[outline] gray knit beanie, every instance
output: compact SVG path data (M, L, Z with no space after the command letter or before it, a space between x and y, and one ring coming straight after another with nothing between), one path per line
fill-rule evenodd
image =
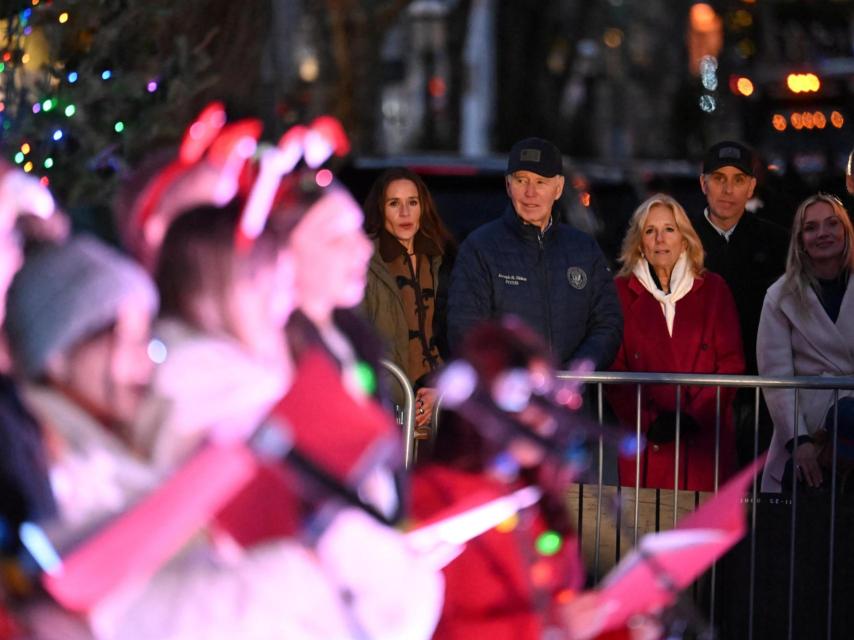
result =
M16 276L8 293L7 304L6 329L12 354L21 373L31 378L41 376L51 356L60 353L113 324L123 303L134 298L155 314L158 304L157 291L151 279L141 267L127 257L90 236L75 236L63 245L46 247L27 257L23 266Z

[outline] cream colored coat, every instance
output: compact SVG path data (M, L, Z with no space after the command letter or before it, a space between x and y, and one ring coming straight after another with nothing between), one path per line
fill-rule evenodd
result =
M854 277L850 277L837 322L833 323L822 307L818 297L811 289L807 292L809 304L805 309L784 286L782 277L769 288L764 301L757 337L757 357L759 374L765 376L849 376L854 374ZM790 389L764 389L764 395L775 426L762 480L762 492L780 492L785 465L790 456L784 445L796 435L810 435L823 427L826 414L833 402L833 390L801 390L798 395L798 413L795 419L795 391ZM839 397L854 396L854 391L839 391Z

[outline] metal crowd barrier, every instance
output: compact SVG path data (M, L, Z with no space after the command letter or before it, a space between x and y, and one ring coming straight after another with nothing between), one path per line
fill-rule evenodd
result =
M854 602L854 554L839 554L837 528L840 522L851 525L842 544L854 538L854 496L851 505L839 506L835 457L828 494L819 501L795 485L782 494L760 494L758 477L745 500L749 530L746 538L694 585L690 593L699 615L711 623L710 633L684 637L749 640L817 638L838 639L854 637L854 607L843 605ZM841 390L854 390L854 377L774 377L692 374L605 372L584 373L557 372L557 379L595 385L595 415L600 425L606 423L604 385L636 385L635 435L639 437L643 388L648 385L673 385L677 409L673 489L643 489L637 470L634 486L621 485L616 480L616 456L611 461L613 480L606 483L606 453L602 438L595 453L595 482L575 485L570 496L577 506L577 528L580 548L587 550L589 574L596 584L630 547L636 545L643 527L655 532L675 525L679 518L697 507L709 494L679 489L680 397L684 386L716 386L715 492L719 483L721 403L721 388L745 388L753 390L753 457L759 456L760 391L765 388L796 389L795 410L797 414L800 389L834 389L834 405ZM398 416L406 440L405 463L409 469L415 460L415 396L404 372L390 361L382 361L384 366L403 390L405 400ZM805 537L810 544L823 534L821 523L802 520L817 514L828 517L827 537L818 550L802 549L798 541ZM820 603L812 602L812 609L824 607L819 616L804 606L803 593L818 591ZM606 494L609 505L615 505L613 520L606 523ZM788 531L770 530L766 520L772 524L788 523ZM613 543L613 558L603 558L602 548ZM833 429L832 450L837 451L838 429ZM631 497L630 513L624 515L625 497ZM592 533L590 528L585 509L592 510ZM438 399L434 413L434 428L442 398ZM673 518L660 517L668 507ZM826 566L825 574L816 577L815 572ZM641 515L653 517L642 524Z
M829 490L818 497L795 485L780 494L760 494L758 478L745 501L748 509L749 536L693 587L694 603L719 631L717 635L700 635L696 637L735 638L854 638L854 554L839 554L836 527L847 523L854 529L854 501L840 505L834 456ZM593 514L593 541L591 572L595 583L602 577L603 561L601 550L604 536L614 540L614 563L619 561L624 535L623 497L630 493L633 500L632 522L625 546L637 545L643 515L648 515L650 505L641 501L642 492L647 499L654 495L654 525L649 525L652 532L666 527L661 518L662 503L670 496L673 526L680 515L697 507L704 494L679 489L680 395L684 386L716 386L715 492L717 488L720 459L721 388L753 388L753 455L759 456L760 388L795 388L795 414L801 389L833 389L835 405L841 390L854 390L854 377L773 377L693 374L602 372L582 374L560 371L556 378L595 386L595 407L599 424L605 423L605 384L633 384L637 386L635 435L640 436L642 389L648 385L673 385L677 409L673 490L640 488L640 451L637 455L634 487L605 482L606 462L603 441L599 440L595 483L576 485L571 498L577 500L579 537L583 549L590 527L585 527L585 504ZM614 519L609 530L603 523L606 493L616 502ZM826 541L820 538L822 523L802 520L826 515L829 524ZM833 428L832 451L838 451L838 429ZM771 530L780 522L788 522L788 532ZM851 530L845 529L842 544L854 539ZM595 505L585 498L585 487L594 493ZM689 504L680 509L679 502L687 493ZM816 548L802 548L801 537ZM816 571L826 564L826 575L816 575ZM719 564L725 569L719 580ZM799 520L799 510L806 514ZM811 610L823 608L818 614Z
M398 408L396 419L403 431L405 441L404 460L405 468L410 470L416 459L416 453L417 441L415 437L415 395L411 384L401 368L389 360L384 359L380 362L404 393L404 405ZM434 437L438 427L438 419L441 409L441 396L435 401L431 417L432 432Z
M404 405L400 408L397 419L403 430L405 446L404 459L405 468L409 469L414 462L416 441L415 436L415 397L413 389L406 375L401 368L389 360L383 359L381 364L398 384L403 392L404 396Z

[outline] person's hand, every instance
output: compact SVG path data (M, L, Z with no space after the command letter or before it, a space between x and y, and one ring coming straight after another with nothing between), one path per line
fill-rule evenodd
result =
M804 442L797 447L793 454L794 469L798 479L804 482L811 487L820 487L822 483L822 472L817 459L817 450L815 446L812 442Z
M619 603L614 600L603 601L596 592L585 592L560 608L559 614L569 639L574 640L591 640L599 636L605 631L605 626L611 614L619 608ZM662 629L655 617L644 615L634 615L623 628L628 634L621 633L619 637L628 637L632 640L656 640L661 637Z
M416 437L420 439L426 439L431 435L429 430L436 399L436 391L434 388L422 387L416 393L416 409L415 413Z
M365 637L381 640L395 640L402 638L417 640L430 638L441 613L444 589L443 575L434 563L435 559L415 551L410 547L404 534L380 524L358 509L348 508L341 511L332 521L317 543L316 552L326 574L347 597L349 607Z
M600 634L603 630L608 618L620 606L617 602L612 600L603 602L597 592L587 592L580 595L561 607L559 611L559 615L570 640L589 640Z

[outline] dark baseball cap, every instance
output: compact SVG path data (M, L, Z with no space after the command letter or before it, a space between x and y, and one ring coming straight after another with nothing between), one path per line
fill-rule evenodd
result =
M751 176L755 176L754 163L754 154L749 148L740 143L732 141L721 141L709 148L704 157L702 170L704 174L709 174L722 167L731 166L737 168L745 174Z
M524 139L514 144L509 154L507 168L505 174L509 175L517 171L529 171L544 177L552 177L563 173L563 165L561 151L553 144L545 139L531 137Z

